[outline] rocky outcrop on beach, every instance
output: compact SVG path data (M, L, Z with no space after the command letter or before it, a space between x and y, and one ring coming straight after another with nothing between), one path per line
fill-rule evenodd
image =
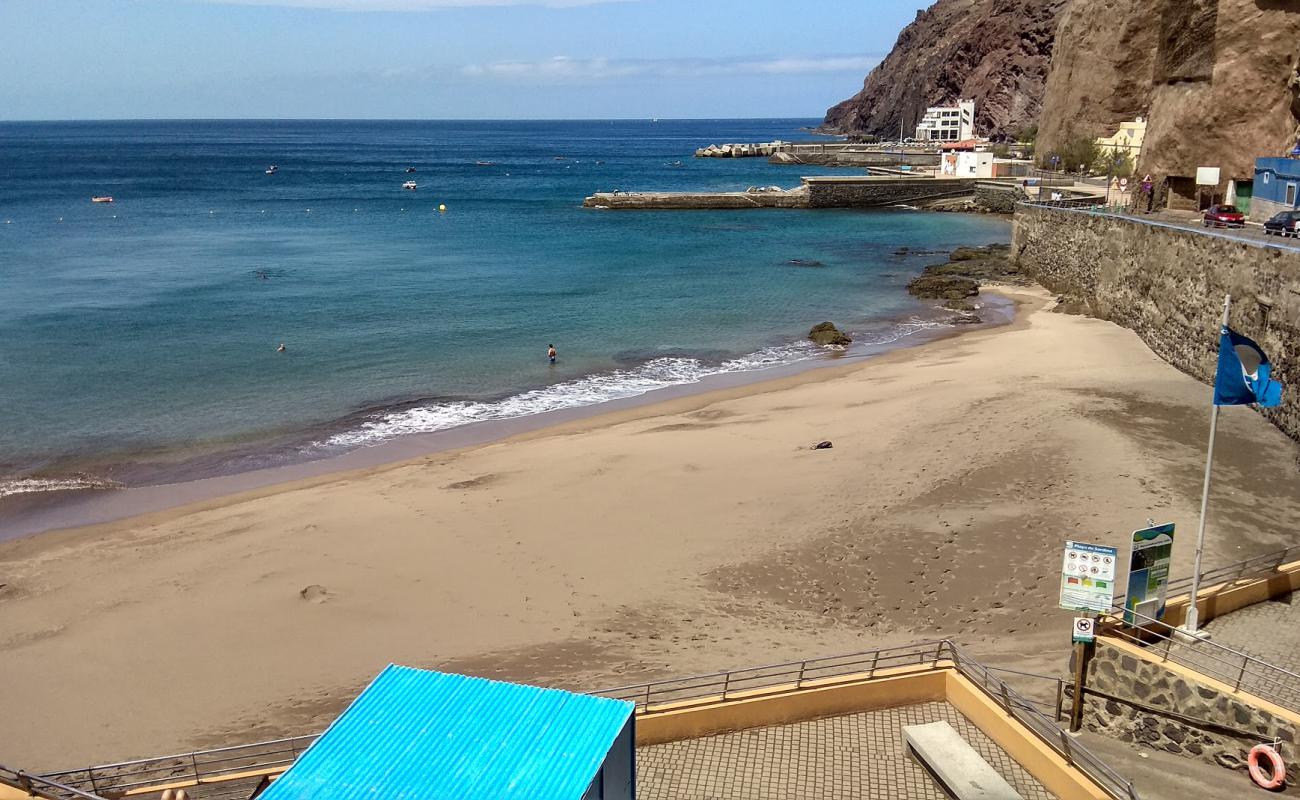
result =
M926 267L918 277L909 282L907 288L910 294L922 299L942 300L943 307L960 313L949 320L953 324L973 324L981 321L976 312L979 307L969 301L978 295L981 285L994 284L1026 285L1031 282L1010 259L1010 246L1003 244L995 244L982 247L960 247L951 253L947 262Z
M814 326L808 334L808 338L816 344L823 346L845 346L851 343L851 337L841 331L832 323L828 321Z
M979 286L974 280L960 276L931 274L924 274L910 281L907 287L910 294L922 299L938 299L952 301L957 301L978 295L979 291Z
M1011 133L1038 120L1045 90L1057 23L1067 0L939 0L903 30L890 54L868 75L860 93L828 110L824 127L842 133L864 133L886 137L911 136L925 108L966 98L976 100L976 125L980 134Z

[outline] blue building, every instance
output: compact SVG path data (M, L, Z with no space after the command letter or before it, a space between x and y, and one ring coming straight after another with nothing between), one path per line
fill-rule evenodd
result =
M1255 221L1264 221L1281 211L1292 210L1300 207L1300 159L1280 157L1270 157L1256 159L1250 218Z
M631 702L389 665L291 766L259 796L259 800L596 800L635 800L634 706Z

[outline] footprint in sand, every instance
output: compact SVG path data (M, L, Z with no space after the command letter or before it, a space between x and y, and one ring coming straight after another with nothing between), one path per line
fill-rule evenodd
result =
M329 600L332 596L325 587L317 584L312 584L300 590L299 594L302 599L315 604L321 604Z

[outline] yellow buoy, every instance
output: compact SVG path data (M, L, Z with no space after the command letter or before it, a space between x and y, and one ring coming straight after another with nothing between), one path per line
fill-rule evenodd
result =
M441 213L445 213L446 209L446 205L441 203L438 207L438 211Z

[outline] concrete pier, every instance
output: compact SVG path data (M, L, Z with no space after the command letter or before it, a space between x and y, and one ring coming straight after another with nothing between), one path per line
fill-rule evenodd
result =
M598 192L584 199L583 207L610 209L736 209L763 208L805 208L809 206L807 186L802 186L791 189L733 192Z
M744 192L620 192L596 193L584 200L584 207L622 210L641 209L737 209L760 208L864 208L906 204L916 204L975 195L977 183L989 185L990 181L949 178L869 176L818 176L802 178L801 186L790 189L754 189ZM1014 181L1006 185L1010 191L1015 185Z

